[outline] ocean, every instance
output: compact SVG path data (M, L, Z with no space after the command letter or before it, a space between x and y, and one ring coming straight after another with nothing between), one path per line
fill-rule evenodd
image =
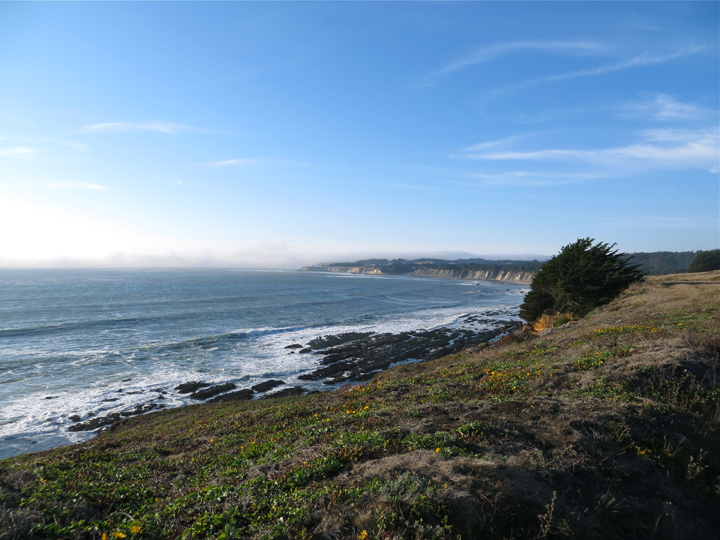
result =
M528 287L504 283L287 271L204 270L0 270L0 458L87 440L96 434L85 431L67 431L76 421L124 411L150 402L174 408L194 401L174 390L179 383L201 380L207 384L233 382L239 390L273 378L309 390L327 390L337 386L301 377L318 368L319 358L312 354L298 354L294 348L321 337L352 332L380 334L440 329L484 331L519 319L517 312Z

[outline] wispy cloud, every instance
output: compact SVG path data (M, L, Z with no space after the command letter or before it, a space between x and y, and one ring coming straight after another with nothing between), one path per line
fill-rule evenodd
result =
M100 190L110 190L111 188L97 184L91 183L67 182L58 182L52 183L45 184L47 188L60 190L73 189Z
M215 168L233 166L241 166L254 165L258 163L258 160L252 159L228 159L230 160L225 160L208 163L205 165L210 168Z
M313 164L299 161L271 158L245 158L241 159L233 159L223 160L201 164L198 165L208 168L241 167L250 166L278 167L309 168L314 168Z
M182 185L184 181L180 180L170 180L163 178L159 177L155 177L155 181L160 183L174 185Z
M712 115L717 115L717 111L713 111L699 107L693 104L683 103L676 100L673 96L660 93L640 103L633 103L627 104L622 107L622 116L647 118L660 121L686 120L690 120L710 117Z
M618 166L622 164L636 166L640 163L650 168L665 166L679 166L703 168L715 171L720 157L720 139L717 127L703 130L672 129L648 130L641 132L641 140L637 143L619 147L592 149L562 149L556 148L527 151L475 152L463 152L450 156L461 159L495 161L551 161L564 162L571 161L590 164Z
M84 132L117 132L140 131L151 131L169 134L174 134L180 131L185 131L193 129L189 126L176 123L160 121L153 121L151 122L115 122L95 124L84 126L81 131Z
M661 64L683 57L698 53L708 49L707 45L692 45L681 47L670 53L657 55L651 54L640 54L626 60L582 70L578 70L557 74L553 74L529 79L510 85L491 90L486 93L486 97L493 98L539 84L573 79L578 78L603 75L638 67Z
M537 132L533 133L529 133L516 135L499 139L479 143L463 149L462 152L471 152L504 145L539 135L547 134L547 132Z
M603 178L607 178L607 174L589 173L546 172L526 171L516 171L496 173L469 173L462 175L467 178L478 180L481 185L514 186L530 187L533 186L547 186L577 184L591 181ZM449 183L461 185L476 186L478 182L462 181L448 181Z
M39 151L36 149L24 147L14 147L10 148L0 149L0 156L15 158L25 158L38 153Z
M466 57L448 64L442 68L430 74L430 77L451 73L470 66L483 63L509 53L520 51L539 51L551 53L590 54L604 52L609 48L605 45L598 43L583 41L517 41L492 44L478 49Z

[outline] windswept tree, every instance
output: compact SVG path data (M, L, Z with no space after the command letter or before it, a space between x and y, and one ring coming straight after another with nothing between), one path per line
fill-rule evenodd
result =
M538 319L544 312L570 313L575 317L582 317L594 308L607 303L620 294L629 284L642 278L639 265L630 263L631 256L613 249L616 244L598 243L593 246L594 238L585 238L563 247L559 253L546 262L535 277L530 290L521 306L520 316L527 321Z

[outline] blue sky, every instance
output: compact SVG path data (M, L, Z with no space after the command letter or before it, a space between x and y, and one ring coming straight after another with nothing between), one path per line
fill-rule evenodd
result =
M720 68L717 2L569 3L160 3L0 3L0 206L0 266L218 266L281 267L366 256L552 254L581 236L616 243L623 252L712 249L720 246L719 130Z

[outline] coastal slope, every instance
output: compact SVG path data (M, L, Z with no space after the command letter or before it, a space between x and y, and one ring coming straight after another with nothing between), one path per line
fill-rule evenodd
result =
M202 404L124 420L88 443L0 461L0 539L41 538L156 538L473 539L591 538L686 539L715 538L720 520L720 271L648 278L585 318L534 334L527 328L492 345L470 347L461 353L426 362L396 366L361 384L322 394L245 402Z

